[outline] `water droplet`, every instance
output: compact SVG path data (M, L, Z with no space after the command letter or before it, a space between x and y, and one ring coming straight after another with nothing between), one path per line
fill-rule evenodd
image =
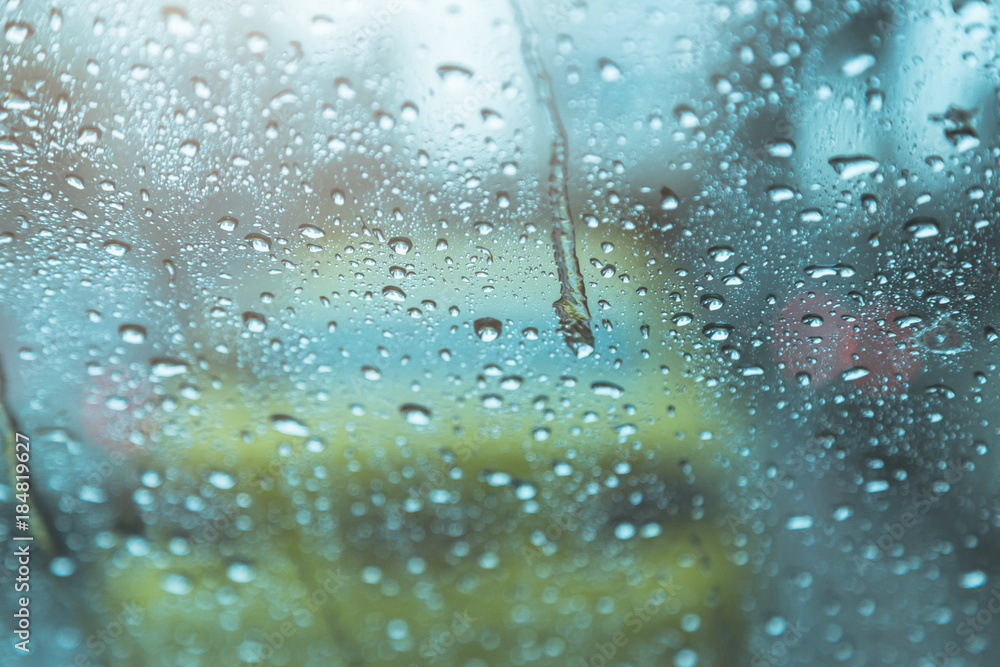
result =
M842 378L847 381L852 381L860 379L869 375L870 371L868 368L861 366L855 366L843 371Z
M242 314L244 325L247 330L253 333L260 333L266 330L266 320L264 316L258 313L250 311L247 311Z
M475 320L474 325L474 330L479 339L485 342L491 342L497 339L502 334L502 325L500 321L494 318L485 317Z
M363 366L361 370L362 370L362 374L365 379L374 382L380 380L382 377L382 372L377 368L373 366Z
M448 88L457 88L465 84L473 75L472 70L455 64L446 64L437 68L437 73L440 78Z
M238 220L235 218L230 216L226 216L219 219L217 223L220 229L227 232L231 232L235 230L238 225Z
M931 238L940 235L940 227L939 223L936 219L928 217L917 217L910 220L904 229L916 239Z
M406 296L403 290L394 286L385 286L382 291L383 296L392 301L401 302L405 300Z
M192 140L188 140L181 143L179 150L182 155L186 157L195 157L199 150L200 146L198 142Z
M209 483L216 488L223 490L231 489L235 484L235 478L228 473L220 471L215 471L209 474Z
M258 233L250 233L245 238L246 241L252 249L258 252L271 252L271 239L268 237Z
M306 238L313 239L318 239L325 236L325 232L317 226L309 224L304 224L299 227L300 236L301 235Z
M189 37L195 34L196 31L194 26L187 17L185 12L180 8L171 6L163 9L163 13L168 33L182 37Z
M149 79L153 69L147 65L133 65L130 70L130 74L131 78L137 81L145 81Z
M404 640L408 635L408 626L406 622L400 619L392 619L386 626L387 635L392 639L397 640Z
M563 477L569 476L573 473L573 469L569 463L562 461L556 461L553 466L553 471L556 476Z
M599 381L591 384L591 388L596 395L607 396L616 399L621 398L625 392L624 388L614 383Z
M167 592L176 595L185 595L189 593L193 590L193 584L189 578L180 574L169 574L164 577L160 587Z
M713 323L705 326L703 332L710 340L718 342L724 341L728 339L733 329L730 325L724 324Z
M876 59L874 55L865 53L853 57L844 62L841 68L842 73L848 77L855 77L865 72L876 64Z
M280 433L287 435L301 437L305 437L309 436L310 432L307 426L299 420L293 417L286 415L277 414L270 417L272 428Z
M766 150L771 157L782 158L789 158L793 156L795 149L795 145L791 140L785 139L770 139L766 145Z
M423 406L415 404L404 404L400 409L401 414L408 423L419 426L425 426L431 423L431 411Z
M501 396L494 394L487 394L482 397L481 401L484 408L493 410L494 409L499 409L503 404L503 399Z
M257 32L252 32L247 37L247 47L249 51L255 55L260 55L265 51L268 45L269 41L267 37L261 33Z
M700 122L697 115L692 108L686 105L678 105L674 110L675 117L676 117L681 128L688 129L697 128Z
M711 311L715 311L721 309L725 304L723 297L716 294L706 294L699 299L702 306Z
M870 156L862 155L854 156L842 156L831 158L829 162L841 179L846 180L852 179L856 177L873 173L880 167L879 162Z
M960 576L959 584L962 589L969 589L981 587L986 583L987 577L986 573L982 570L976 570L964 573Z
M97 143L102 138L102 133L99 129L89 126L81 129L78 133L76 143L79 145L88 145Z
M9 43L17 45L22 43L31 37L34 33L34 29L31 24L24 22L8 22L5 27L5 38Z
M693 316L688 313L679 313L671 318L672 323L678 326L687 326L693 322Z
M788 530L801 530L810 528L813 524L813 517L809 515L798 515L788 518L785 525Z
M732 258L735 254L735 252L731 247L725 246L717 246L709 249L709 256L715 261L721 263L725 262Z
M403 237L394 237L389 240L389 247L395 252L400 255L407 255L413 247L413 243L409 238Z
M127 324L119 327L119 334L122 341L128 344L141 344L145 342L147 332L145 328L139 325L131 324Z
M112 240L105 243L103 249L108 253L116 257L120 257L126 254L131 249L130 245L121 241Z
M76 570L76 563L70 557L54 557L49 564L49 571L55 576L61 578L71 576Z
M153 375L159 377L173 377L187 372L187 363L175 359L165 358L158 358L153 360L151 370Z
M677 209L679 205L679 200L676 194L669 188L664 186L660 189L661 199L660 208L664 211L669 211Z
M601 59L598 64L602 81L609 83L619 82L623 77L621 68L615 63L608 59Z
M618 524L615 528L614 532L616 539L625 540L632 538L636 532L634 525L627 522Z
M515 489L515 494L518 499L523 500L529 500L537 495L537 490L532 484L526 483L518 483Z
M236 583L246 583L252 581L255 576L253 568L247 563L239 561L235 561L228 566L227 571L227 575L230 580Z
M795 191L790 187L782 185L770 187L767 192L769 197L772 202L779 203L793 199L795 196Z

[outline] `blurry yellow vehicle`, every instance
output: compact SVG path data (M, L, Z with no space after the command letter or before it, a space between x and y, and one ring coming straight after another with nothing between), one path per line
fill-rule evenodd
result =
M82 575L105 624L131 609L122 639L98 644L109 665L516 665L740 664L745 627L741 600L751 583L745 544L736 544L719 493L741 468L732 458L742 437L728 387L706 341L696 296L635 233L618 228L586 232L580 240L581 256L604 255L616 278L591 282L590 301L650 315L638 330L598 331L598 351L581 361L561 342L545 290L496 295L489 313L427 313L445 319L430 331L424 318L391 318L406 305L369 301L353 320L371 323L352 332L345 326L319 333L336 364L317 353L309 384L259 375L252 360L154 362L156 404L134 428L148 432L148 443L128 450L141 482L117 530L99 534ZM389 263L398 255L388 238L370 253ZM316 305L336 320L339 309ZM370 339L391 329L393 339Z

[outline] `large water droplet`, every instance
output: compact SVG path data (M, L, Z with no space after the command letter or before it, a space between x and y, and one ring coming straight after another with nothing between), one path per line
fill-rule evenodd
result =
M496 340L502 332L502 325L500 321L494 318L485 317L477 319L474 323L474 330L477 336L484 342L490 342Z
M425 426L429 424L431 420L431 411L423 406L415 404L404 404L400 409L401 414L408 423L419 426Z
M302 437L308 436L310 432L307 426L299 420L291 416L278 414L279 415L272 415L270 419L272 427L280 433L287 435Z

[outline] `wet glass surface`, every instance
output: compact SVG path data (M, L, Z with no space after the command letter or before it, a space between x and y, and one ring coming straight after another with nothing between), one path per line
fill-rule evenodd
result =
M993 665L1000 657L994 618L1000 611L997 427L998 295L998 7L988 2L733 2L222 0L186 4L13 1L3 6L0 111L0 348L4 413L0 662L18 665L287 665L484 666Z

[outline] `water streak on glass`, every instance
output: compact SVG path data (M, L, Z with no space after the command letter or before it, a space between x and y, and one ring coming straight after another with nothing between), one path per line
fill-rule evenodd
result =
M551 78L542 63L536 31L529 24L517 1L512 0L511 5L515 22L522 39L521 48L526 67L533 83L539 105L552 130L549 183L549 198L553 223L552 234L555 258L560 285L560 297L553 304L560 320L560 329L568 346L580 359L589 356L594 350L594 338L591 328L583 278L577 256L574 220L569 204L568 181L568 141L566 131L556 105Z

